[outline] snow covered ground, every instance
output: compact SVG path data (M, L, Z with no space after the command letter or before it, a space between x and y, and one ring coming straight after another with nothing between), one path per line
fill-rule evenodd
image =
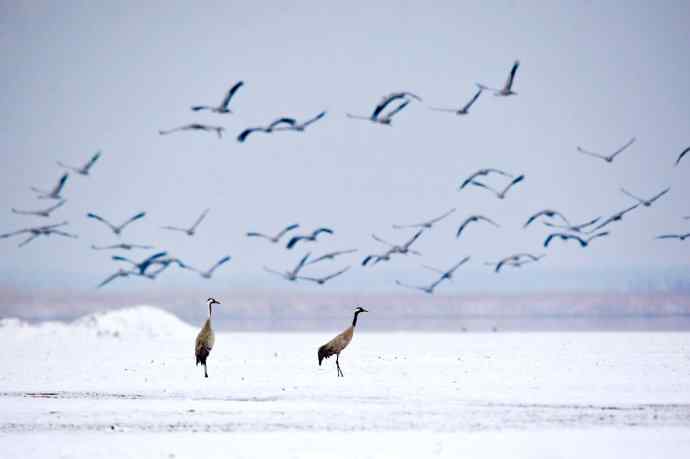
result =
M72 324L48 323L32 326L12 319L0 321L0 448L3 457L204 457L426 457L690 457L690 333L357 333L340 360L346 378L337 378L333 359L318 367L315 350L335 333L219 333L209 361L209 379L194 365L193 344L197 329L162 311L143 307L84 317Z

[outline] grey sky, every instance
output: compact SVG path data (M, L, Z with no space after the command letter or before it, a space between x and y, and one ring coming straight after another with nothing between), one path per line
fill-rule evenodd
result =
M546 231L538 225L525 232L520 227L530 212L553 206L577 221L612 213L631 204L618 190L619 186L648 197L670 185L671 192L650 209L642 209L612 228L613 236L583 251L574 244L555 244L536 272L549 271L686 266L690 247L678 242L653 240L658 233L689 230L690 158L674 169L675 156L690 143L689 3L609 2L493 2L414 4L298 2L216 2L193 7L187 2L140 5L136 2L3 2L0 20L3 122L0 126L3 179L0 183L0 233L45 221L11 214L9 208L39 209L47 203L35 199L28 186L50 187L62 173L55 160L79 165L100 148L104 153L89 179L72 174L64 192L69 201L50 221L69 220L80 240L43 239L17 250L18 240L0 240L0 273L10 283L88 289L116 268L106 252L91 252L88 245L116 242L105 227L83 216L90 210L117 221L146 209L149 217L126 230L122 240L165 247L193 265L205 267L227 253L234 258L212 283L283 289L283 282L261 273L261 265L289 268L301 255L243 237L246 230L273 231L299 221L305 229L327 224L337 233L308 248L314 252L359 247L357 256L323 266L313 273L327 273L347 264L357 264L365 253L381 250L368 234L403 241L411 232L391 230L390 224L418 222L457 206L459 212L419 240L424 259L401 259L363 274L359 268L342 284L364 290L403 273L409 281L428 279L419 261L443 267L468 254L474 258L469 270L482 270L481 262L519 251L540 251ZM498 167L528 176L503 202L478 189L455 192L459 179L482 167ZM368 114L384 94L400 90L414 91L425 99L399 114L392 128L346 119L345 112ZM515 85L518 97L497 98L485 93L465 118L428 111L426 105L461 105L474 94L476 81L500 86L515 58L522 60ZM285 115L305 118L326 109L329 116L302 134L257 135L241 145L233 139L242 129ZM234 115L194 114L188 106L218 102L231 84L242 78L246 83L233 100ZM195 121L223 125L229 130L224 140L197 132L159 137L157 130ZM609 153L635 135L638 141L611 165L577 154L576 145ZM460 221L474 211L484 213L504 226L499 230L477 224L458 241L453 237ZM160 225L189 225L206 206L212 209L195 239L157 229ZM190 272L159 279L162 283L202 282Z

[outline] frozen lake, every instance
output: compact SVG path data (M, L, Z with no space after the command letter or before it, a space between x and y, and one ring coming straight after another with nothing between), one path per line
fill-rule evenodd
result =
M690 333L356 333L351 346L342 353L341 364L345 378L337 378L333 358L319 368L315 350L338 331L317 333L220 333L209 361L209 380L194 366L193 341L197 330L155 310L134 311L71 325L55 324L32 326L5 320L0 327L0 364L0 448L12 457L183 457L205 451L212 457L261 457L273 452L282 457L393 457L518 455L524 457L610 457L624 451L629 458L654 456L685 457L690 453Z

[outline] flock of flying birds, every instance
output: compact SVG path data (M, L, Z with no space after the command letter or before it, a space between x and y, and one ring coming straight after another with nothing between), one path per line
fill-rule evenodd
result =
M648 207L669 192L670 187L649 198L642 198L624 189L620 191L633 200L634 204L605 218L600 216L581 223L573 223L562 213L552 209L544 209L530 216L522 227L526 228L538 220L553 231L545 237L543 245L546 249L555 241L575 241L584 249L596 240L611 235L610 225L623 219L625 215L641 207ZM166 251L160 251L138 261L119 255L112 256L113 261L128 264L128 269L120 268L100 283L99 288L119 278L136 276L153 279L173 265L199 274L202 278L209 279L218 268L232 259L229 255L224 256L205 271L194 268ZM366 255L360 263L364 268L388 261L395 255L422 255L412 247L419 238L436 224L452 215L457 209L451 209L442 215L420 223L392 226L397 230L411 229L416 231L412 236L399 243L392 243L372 234L372 238L385 247L380 253ZM461 182L458 191L471 187L480 188L500 199L506 199L509 192L526 179L524 174L518 175L494 168L477 170ZM346 266L322 277L302 275L302 270L314 264L356 252L356 248L322 254L313 258L310 251L302 256L293 268L280 271L264 266L265 271L289 281L308 281L321 285L347 272L353 266ZM421 102L421 97L406 91L388 94L377 104L370 116L346 114L350 118L390 126L394 117L414 101ZM264 126L248 127L237 135L237 142L245 142L250 135L257 133L269 134L282 131L304 132L308 127L325 117L327 113L323 111L312 118L300 122L296 118L281 117ZM512 89L520 62L515 60L503 88L493 88L477 83L477 91L467 103L457 108L430 107L430 110L466 115L485 91L504 97L518 94ZM66 203L63 193L69 174L65 172L51 190L32 188L38 199L58 201L53 206L38 210L12 210L13 214L47 218ZM0 235L0 239L23 235L27 236L18 246L23 247L38 237L51 235L73 238L79 237L62 229L69 223L65 222L31 227ZM466 257L446 269L422 265L426 269L435 273L433 281L427 285L411 285L396 280L397 285L430 294L444 281L453 279L454 272L470 260ZM517 253L490 264L497 273L506 268L517 268L526 264L538 262L545 254ZM294 235L288 238L285 248L290 250L334 233L329 227L319 227L307 233ZM218 114L234 113L228 106L244 82L240 81L231 87L219 106L199 105L190 107L193 112L208 111ZM101 216L91 212L85 216L103 224L117 237L131 224L144 218L147 213L139 212L120 224L115 224ZM160 136L189 130L211 132L222 138L225 128L221 126L192 123L159 132ZM490 218L479 214L469 216L460 223L455 238L460 238L470 225L481 224L499 228L499 224ZM252 232L245 234L250 238L263 239L274 244L281 243L284 237L298 229L299 224L290 224L274 235ZM590 151L578 146L576 152L611 163L636 141L634 137L610 155ZM79 175L88 176L101 155L98 151L82 166L70 166L58 161L60 167ZM93 250L152 250L155 246L120 242L104 246L91 245ZM192 237L208 213L206 208L190 227L162 226L164 230L180 232ZM690 237L690 233L658 235L657 239L677 239L682 241ZM690 151L690 146L681 152L675 162L676 167Z

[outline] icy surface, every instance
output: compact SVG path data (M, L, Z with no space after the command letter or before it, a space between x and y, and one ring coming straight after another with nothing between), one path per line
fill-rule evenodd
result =
M222 457L259 457L282 451L281 457L415 457L426 456L459 457L460 452L491 457L515 450L531 457L576 457L568 452L550 453L551 442L582 443L588 457L611 457L616 444L631 457L644 457L655 442L665 441L665 457L688 457L690 450L690 333L474 333L452 334L393 333L357 333L340 359L345 378L337 378L333 358L318 367L315 349L337 333L221 333L209 358L209 379L194 364L193 344L198 329L154 308L141 307L85 317L71 324L45 323L38 327L7 319L0 324L0 407L0 447L12 457L55 457L55 448L68 457L166 457L170 454L190 455L206 445L224 445L224 438L232 439L235 450L222 449ZM105 436L115 447L104 452L97 448ZM379 448L379 456L361 445ZM538 438L531 448L522 444Z

